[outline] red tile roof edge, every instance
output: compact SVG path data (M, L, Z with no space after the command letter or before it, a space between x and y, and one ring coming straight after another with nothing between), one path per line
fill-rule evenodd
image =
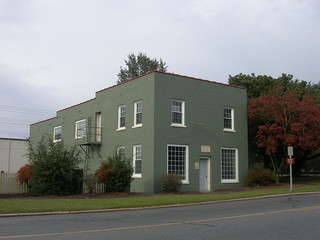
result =
M47 121L51 120L56 118L56 116L48 119L47 119L34 123L30 124L30 126L34 125Z
M246 89L246 88L239 86L222 83L214 81L207 80L199 78L191 77L186 75L182 75L173 73L166 72L155 70L154 70L141 75L131 79L129 79L125 81L111 86L103 89L96 92L97 93L101 92L114 87L136 79L141 77L155 72L171 75L176 76L183 77L191 79L193 79L201 81L223 85L233 87L242 89Z
M96 98L91 98L93 99L87 100L78 104L74 105L71 106L57 111L57 113L63 111L77 106L91 101L95 99ZM51 120L56 118L58 116L53 117L48 119L47 119L34 123L30 124L30 126L41 123L47 121Z
M58 112L60 112L74 107L78 106L82 104L84 104L91 101L95 100L97 98L94 98L87 100L77 104L71 106L57 111Z
M166 72L154 70L155 71L150 71L146 73L141 75L125 81L111 86L95 92L98 93L106 90L126 83L141 77L155 72L171 75L181 77L190 78L188 79L193 79L201 81L223 85L233 87L242 89L246 89L246 88L239 86L222 83L214 81L207 80L199 78L191 77L186 75L182 75L173 73ZM96 99L97 98L93 98L91 99L80 103L57 111L57 113L63 111L80 105L91 101ZM53 119L57 117L53 117L36 123L31 124L30 126L47 121L48 121Z

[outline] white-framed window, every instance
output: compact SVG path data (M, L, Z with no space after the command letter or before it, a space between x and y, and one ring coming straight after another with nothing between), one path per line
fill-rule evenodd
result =
M225 107L224 110L224 129L222 130L227 131L235 131L234 126L234 109L229 107Z
M120 155L121 162L122 161L126 160L125 159L125 146L119 146L118 148L117 146L117 151L118 155Z
M142 125L142 100L134 102L134 124L133 128L137 127L141 127Z
M75 138L80 138L85 137L86 131L86 119L81 119L83 120L76 121L75 128Z
M54 127L53 134L53 142L57 142L61 141L62 137L62 126L56 126L58 127Z
M239 182L238 175L238 149L236 148L221 148L221 183L237 183Z
M186 101L173 99L171 103L171 126L178 127L185 127L185 102Z
M118 129L116 130L124 130L125 128L126 112L126 106L124 105L122 105L118 107Z
M175 145L169 144L171 145L167 145L167 173L170 174L175 174L180 176L181 178L182 183L187 184L189 183L189 149L188 145Z
M141 178L142 176L142 145L134 145L133 148L133 177L136 178Z

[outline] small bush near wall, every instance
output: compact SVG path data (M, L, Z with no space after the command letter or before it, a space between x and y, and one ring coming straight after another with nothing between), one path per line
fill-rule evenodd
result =
M99 169L94 173L97 178L99 183L103 183L105 188L105 192L124 192L129 191L132 179L133 169L130 161L126 159L122 159L120 155L115 151L113 155L107 158L107 161L102 161Z
M275 177L273 172L269 169L266 169L258 165L255 165L255 167L250 169L249 170L247 177L247 181L249 186L263 186L276 183L276 177Z
M81 192L82 186L82 170L77 169L80 161L79 152L75 146L71 147L65 146L63 142L53 143L52 139L49 135L45 135L40 141L34 145L33 143L29 142L29 146L27 154L29 160L33 165L31 170L34 175L31 181L30 192L36 195L67 195Z
M180 176L173 174L163 174L161 180L161 188L162 192L167 192L165 193L174 192L180 191L179 190L181 186L182 185Z

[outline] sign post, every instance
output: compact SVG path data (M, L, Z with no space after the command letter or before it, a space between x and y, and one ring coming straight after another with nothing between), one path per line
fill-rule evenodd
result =
M290 165L290 192L294 191L293 190L292 183L292 164L294 164L293 152L293 148L294 147L290 146L288 148L288 154L289 158L286 159L286 163Z

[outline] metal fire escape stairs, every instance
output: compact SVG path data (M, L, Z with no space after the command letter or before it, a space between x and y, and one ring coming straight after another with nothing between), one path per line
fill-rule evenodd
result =
M84 137L80 138L77 139L78 143L78 144L85 154L85 167L88 167L88 161L94 157L94 153L98 154L98 158L102 159L102 157L100 153L100 148L102 144L102 128L100 127L92 127L91 117L90 116L87 120L87 124L85 128L85 132Z

